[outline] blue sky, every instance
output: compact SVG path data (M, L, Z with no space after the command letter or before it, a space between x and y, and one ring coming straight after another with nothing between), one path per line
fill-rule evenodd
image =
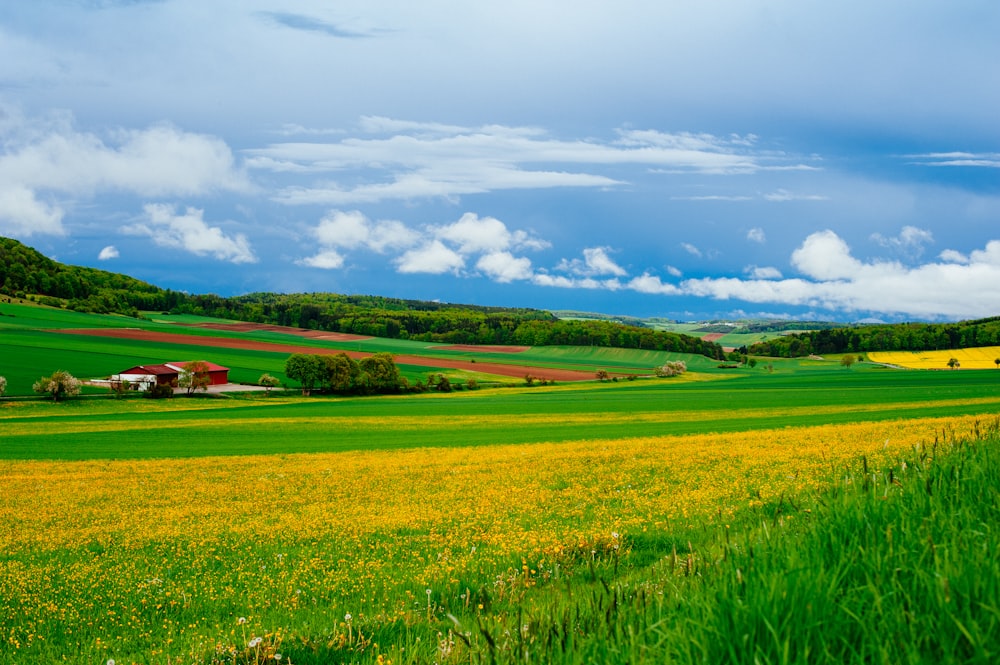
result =
M1000 315L1000 6L995 0L842 2L767 0L477 3L236 0L41 0L0 4L0 235L16 238L61 261L122 272L174 289L232 295L254 291L332 291L476 304L566 309L683 319L752 316L834 319L945 320Z

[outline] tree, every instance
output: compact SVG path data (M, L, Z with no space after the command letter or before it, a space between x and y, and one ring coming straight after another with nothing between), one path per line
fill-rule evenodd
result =
M33 385L33 389L36 393L50 395L55 402L65 398L77 395L81 392L81 382L69 373L63 370L58 370L51 375L52 376L39 378Z
M599 369L596 373L596 377L598 380L603 382L608 380L610 374L604 369Z
M7 380L4 376L0 376L0 397L4 396L7 386Z
M399 389L400 381L400 374L391 354L383 351L361 359L358 364L360 371L368 375L371 389L377 392L393 392Z
M187 390L187 394L191 395L197 390L206 391L211 382L209 373L210 369L209 365L203 361L193 361L185 364L178 378L178 386Z
M261 375L258 381L259 385L265 388L265 395L269 396L271 389L272 389L280 384L279 379L267 373Z
M844 368L850 369L855 362L857 358L851 354L847 354L842 357L840 363Z
M287 360L285 366L285 375L300 383L303 395L308 396L315 387L323 382L326 375L326 366L321 356L307 354L292 354Z
M668 361L662 366L655 368L655 375L658 377L671 377L680 375L687 371L686 363L683 361Z
M956 369L960 367L960 363L958 359L957 359L953 357L949 359L947 363L948 367L952 369Z
M996 358L994 361L994 362L998 369L1000 369L1000 358ZM2 394L1 392L0 394Z
M326 371L325 382L332 392L347 393L355 388L355 384L360 373L359 365L343 351L333 356L322 356Z

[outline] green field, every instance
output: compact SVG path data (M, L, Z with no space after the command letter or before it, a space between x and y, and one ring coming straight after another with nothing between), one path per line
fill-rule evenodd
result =
M9 378L8 397L0 404L0 665L63 663L222 664L419 663L992 663L1000 656L1000 536L1000 371L903 372L861 362L848 369L835 360L760 360L756 368L721 369L715 360L637 350L541 346L516 355L516 361L538 366L641 374L668 359L684 359L690 370L680 377L526 386L522 380L474 391L374 397L299 396L296 392L150 400L135 395L118 401L99 391L58 404L31 395L31 381L60 367L82 377L104 376L134 364L203 357L232 368L233 380L254 382L263 371L280 376L287 354L61 335L48 329L108 326L241 337L314 347L512 363L512 353L449 350L423 343L376 339L336 344L271 331L241 335L181 326L199 319L97 317L35 307L2 305L0 320L0 374ZM410 367L413 377L432 370Z

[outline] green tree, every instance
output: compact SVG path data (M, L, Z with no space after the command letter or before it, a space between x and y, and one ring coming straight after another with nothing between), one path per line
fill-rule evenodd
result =
M265 395L269 396L271 390L280 384L279 379L267 373L261 375L257 384L265 388Z
M347 393L355 389L355 385L360 372L359 364L343 352L330 356L323 356L326 373L325 382L332 392Z
M849 370L856 361L856 357L851 354L845 354L841 359L840 364Z
M361 359L358 364L361 372L368 375L370 389L376 392L393 392L399 389L400 381L400 374L391 354L383 351Z
M285 369L286 376L300 383L303 395L308 396L315 387L324 381L326 374L326 366L321 356L308 354L293 354L286 360Z
M39 378L33 385L33 390L37 393L51 396L54 401L57 401L80 394L81 388L81 382L69 373L63 370L58 370L51 375L52 376Z
M185 364L178 378L178 386L186 389L188 395L192 394L197 390L206 391L211 382L209 365L203 361L193 361Z
M994 361L995 364L998 369L1000 369L1000 358L996 358Z
M958 359L957 359L953 357L949 359L947 363L948 367L952 369L956 369L960 367L960 363Z

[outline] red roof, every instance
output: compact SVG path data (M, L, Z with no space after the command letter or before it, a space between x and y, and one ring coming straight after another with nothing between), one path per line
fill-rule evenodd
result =
M207 368L208 372L229 371L229 368L206 361L181 361L177 362L173 362L165 363L165 366L183 369L191 362L202 362Z

